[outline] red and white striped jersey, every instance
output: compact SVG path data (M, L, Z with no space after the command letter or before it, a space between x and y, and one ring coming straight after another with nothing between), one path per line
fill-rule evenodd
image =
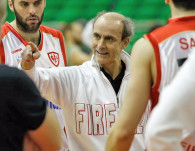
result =
M40 44L38 48L40 50L41 56L36 62L36 66L41 67L47 68L56 67L63 67L67 65L65 50L64 41L62 33L60 31L52 29L48 27L41 25L39 29L41 33L41 40ZM21 54L23 50L28 44L28 43L11 25L7 22L3 25L2 30L2 41L0 47L1 64L5 64L11 66L17 67L21 60ZM52 103L52 100L48 100L48 105L50 108L56 115L61 127L61 131L63 140L63 147L60 151L67 151L68 149L67 139L65 129L65 125L63 113L60 107L57 106Z
M62 33L60 31L52 29L48 27L41 25L40 28L41 36L41 40L40 44L38 48L39 49L41 53L41 57L37 61L36 65L39 67L49 68L50 67L55 67L66 66L67 64L65 50L64 42ZM28 45L28 43L11 25L7 22L3 25L2 32L2 42L0 46L1 63L11 66L13 66L17 67L21 60L21 53L24 48Z
M153 47L155 55L156 63L157 79L155 84L152 90L151 98L152 102L152 108L158 103L158 99L160 91L173 79L179 68L188 57L191 51L195 46L195 16L191 16L187 17L183 17L172 19L169 20L168 24L162 27L157 29L150 33L145 35L144 37L148 39L151 43Z

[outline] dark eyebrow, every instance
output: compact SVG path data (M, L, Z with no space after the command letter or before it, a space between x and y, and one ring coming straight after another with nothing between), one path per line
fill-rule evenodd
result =
M114 36L109 35L104 38L106 39L114 39L112 40L116 39Z
M96 32L94 32L93 35L100 35Z

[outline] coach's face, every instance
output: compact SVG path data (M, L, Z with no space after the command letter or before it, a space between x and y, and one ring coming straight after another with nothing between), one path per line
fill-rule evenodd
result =
M104 67L105 66L109 64L113 64L114 65L122 60L120 55L124 45L124 42L120 39L122 39L123 23L121 21L114 18L105 18L104 16L100 16L102 17L98 18L94 25L93 34L92 48L93 48L95 58L100 65Z
M33 33L38 31L39 27L42 22L44 13L44 9L46 4L46 0L9 0L9 6L10 8L15 14L16 23L19 29L20 29L24 32Z
M7 10L6 5L6 3L7 5L6 0L0 0L0 42L1 44L2 31L1 33L2 26L7 14Z

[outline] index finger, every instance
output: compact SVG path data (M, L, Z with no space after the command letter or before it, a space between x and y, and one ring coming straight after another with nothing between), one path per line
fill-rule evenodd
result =
M29 44L31 47L32 52L37 52L38 50L37 46L32 42L29 42Z

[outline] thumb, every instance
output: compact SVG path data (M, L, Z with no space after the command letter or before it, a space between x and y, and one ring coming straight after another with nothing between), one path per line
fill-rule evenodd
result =
M41 55L39 51L34 53L33 52L33 57L35 60L38 59Z

